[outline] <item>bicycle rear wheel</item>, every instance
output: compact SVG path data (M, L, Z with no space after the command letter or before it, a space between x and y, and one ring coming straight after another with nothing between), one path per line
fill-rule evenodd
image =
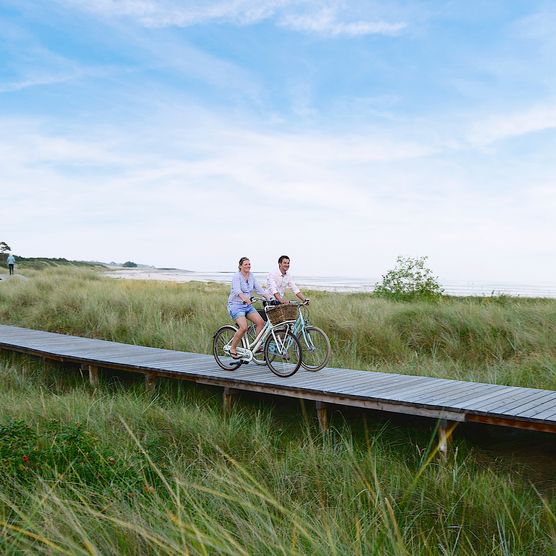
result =
M302 358L302 349L298 339L295 335L285 329L280 330L275 330L273 335L271 334L266 341L264 351L266 362L271 371L278 376L283 377L293 376L301 366Z
M302 348L303 352L302 360L301 364L306 370L315 372L325 367L329 360L331 355L331 349L330 342L325 332L319 328L314 326L307 326L304 331L299 332L297 336Z
M229 371L234 370L239 366L238 361L233 359L229 354L229 350L225 350L226 347L229 347L234 336L237 331L236 327L229 325L225 325L216 332L213 339L213 355L218 365L223 369Z

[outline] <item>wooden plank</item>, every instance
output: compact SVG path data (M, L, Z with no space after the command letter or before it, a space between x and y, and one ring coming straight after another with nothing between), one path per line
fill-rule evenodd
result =
M169 372L178 375L194 375L200 372L209 372L215 370L213 366L207 363L200 363L192 367L188 370L182 370L178 368L164 367L160 367L155 364L143 364L133 365L129 363L123 364L116 362L105 362L104 365L108 367L125 371L127 368L132 372L140 372L145 371L161 373L164 372Z
M484 385L477 385L472 386L471 384L469 389L453 388L447 388L445 387L438 389L432 387L430 392L424 393L414 397L411 401L416 404L440 405L453 408L457 407L461 408L465 407L465 402L469 400L485 394L485 390Z
M200 361L174 363L165 367L176 372L184 373L193 372L201 368L210 371L211 369L223 371L220 367L217 366L213 361L205 360L198 360ZM160 364L155 362L151 364L151 368L156 369L161 368ZM225 371L223 372L236 372L234 371Z
M414 390L417 385L424 388L428 386L423 385L421 380L416 381L404 381L391 384L385 384L379 388L375 388L371 387L359 390L357 394L361 396L375 397L379 397L382 399L399 399L404 396L405 392ZM350 394L355 394L356 392L351 389L342 389L341 393Z
M68 348L56 350L58 354L76 357L89 358L93 358L101 360L109 360L113 358L130 356L131 357L146 357L146 354L135 353L128 348L116 350L94 349L95 350L87 349L82 349L75 347L68 347Z
M522 399L527 396L527 393L522 391L521 392L505 389L501 389L491 397L479 402L473 404L473 410L478 411L489 411L489 408L495 407L501 404L507 403L513 396L514 400L518 393Z
M554 408L554 410L546 416L542 418L545 420L554 421L556 422L556 408Z
M527 403L538 402L539 400L551 395L551 392L540 390L535 390L531 392L523 392L520 396L515 395L507 398L502 401L495 402L491 405L485 405L489 412L496 413L513 412Z
M390 378L384 378L379 381L374 382L367 379L364 382L366 385L365 391L379 393L385 390L389 390L393 387L408 387L422 381L425 377L415 377L404 375L394 375Z
M440 393L445 392L449 392L460 395L466 392L465 388L474 387L479 389L483 387L484 385L480 383L471 383L463 381L440 378L432 377L428 377L435 382L435 392ZM426 390L419 393L418 397L426 398L430 393Z
M430 385L428 391L422 391L415 393L411 400L417 403L423 403L436 404L440 402L448 404L452 401L460 400L467 396L474 395L472 392L483 391L483 385L470 383L459 383L459 382L453 385L439 384L438 386Z
M534 415L534 419L539 420L550 420L551 416L553 416L556 412L556 403L551 403L553 404L540 413L538 413Z
M463 394L450 401L450 407L455 407L468 409L472 409L473 405L491 397L498 395L499 391L499 385L484 385L484 386L467 394Z
M136 365L147 365L154 362L163 365L170 365L173 363L178 363L183 362L184 359L178 354L134 354L131 353L127 354L121 354L103 358L103 359L125 364ZM195 363L195 361L186 361L188 362Z
M522 414L532 410L547 402L554 401L554 395L549 395L551 396L546 396L539 399L534 399L528 402L526 402L512 410L512 415L519 416ZM555 394L551 392L550 394Z
M359 384L355 384L351 381L340 384L333 384L330 386L316 383L310 388L314 391L324 391L339 395L343 395L353 397L361 397L384 398L384 393L390 391L397 386L394 384L381 384L380 386L370 385L366 382ZM309 388L306 385L305 388Z
M421 402L421 399L427 399L434 393L442 391L452 391L459 386L458 383L450 384L444 379L439 379L431 377L413 386L411 386L403 392L400 392L404 397L413 401Z
M301 376L297 378L297 374L292 376L291 378L287 381L298 388L305 388L315 390L328 390L334 385L349 379L347 376L342 379L331 377L320 377L316 378L310 377L305 377ZM277 380L283 381L284 379L272 375Z
M521 417L526 417L530 419L536 419L536 415L540 413L544 412L548 409L553 408L555 403L554 400L550 400L543 403L541 403L536 406L526 410L522 411L520 407L520 413L516 413L516 416Z
M363 385L368 389L378 390L386 384L387 379L383 379L379 381L375 382L369 380L369 377L363 376L352 376L347 373L344 374L337 377L333 377L325 381L321 380L312 382L310 387L318 387L322 389L326 389L332 391L339 391L348 388L360 389ZM394 381L399 379L393 378Z

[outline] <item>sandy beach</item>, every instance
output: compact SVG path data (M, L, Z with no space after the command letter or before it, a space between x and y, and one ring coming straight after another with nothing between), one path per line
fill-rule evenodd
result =
M533 284L524 284L493 282L462 282L441 284L446 294L457 296L478 296L507 295L521 297L539 297L556 298L556 283ZM150 280L181 282L199 281L208 282L215 282L229 284L232 278L233 272L201 272L172 269L141 268L139 269L122 269L106 271L105 275L115 279ZM297 285L301 288L320 291L339 292L372 292L374 284L381 278L340 277L294 276ZM266 282L267 272L254 274L261 283Z

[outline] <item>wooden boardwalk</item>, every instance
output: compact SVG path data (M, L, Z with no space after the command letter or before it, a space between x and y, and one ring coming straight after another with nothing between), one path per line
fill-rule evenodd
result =
M223 387L225 391L225 400L235 390L261 392L316 401L321 425L326 423L326 404L337 404L440 419L444 422L472 422L498 425L556 433L556 391L495 385L445 379L333 368L326 368L316 373L302 370L290 378L278 378L265 366L245 365L232 372L224 371L217 366L212 356L125 344L33 330L12 326L0 325L0 349L16 351L62 362L71 362L80 364L89 371L89 378L93 384L98 383L98 369L107 368L144 374L148 385L152 385L157 377L167 377Z

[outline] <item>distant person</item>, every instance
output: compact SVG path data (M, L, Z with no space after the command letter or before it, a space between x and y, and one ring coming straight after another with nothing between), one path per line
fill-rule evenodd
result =
M15 259L14 255L10 253L7 258L7 262L9 271L9 275L13 275L14 273Z
M242 257L239 261L239 271L233 276L232 280L231 291L228 300L228 310L231 317L238 325L238 329L233 338L230 347L230 354L232 358L239 359L240 357L237 352L237 347L248 328L247 319L255 324L257 336L265 324L262 318L258 312L253 306L250 297L251 293L254 291L268 299L271 298L258 283L254 275L250 272L251 266L250 260L246 257Z
M303 302L307 300L295 283L289 271L290 263L290 257L283 255L278 258L278 269L268 274L268 293L281 304L289 302L285 299L285 293L288 288Z

